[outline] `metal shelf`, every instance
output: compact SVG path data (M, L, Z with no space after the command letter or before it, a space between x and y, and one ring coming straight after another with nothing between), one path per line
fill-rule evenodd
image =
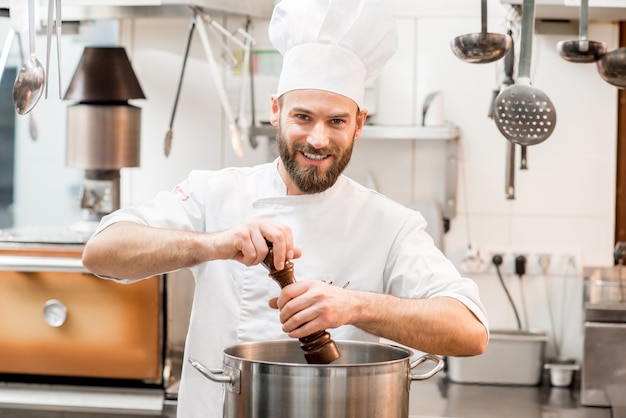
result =
M361 138L365 139L408 140L424 141L441 140L445 141L458 139L460 132L458 127L451 124L439 126L393 126L371 125L366 125L363 129Z
M460 131L458 127L452 124L438 126L398 126L368 125L364 126L361 138L366 139L391 140L407 140L426 141L441 140L446 141L459 139L460 135ZM274 138L276 134L276 127L269 125L263 125L261 126L253 126L248 128L249 135L253 137L260 136L264 136Z

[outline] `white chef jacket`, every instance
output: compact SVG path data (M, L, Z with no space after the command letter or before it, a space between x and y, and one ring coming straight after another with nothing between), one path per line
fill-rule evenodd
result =
M228 168L217 171L194 171L171 192L161 192L152 201L137 207L124 208L104 217L96 232L115 222L130 221L161 228L214 232L234 227L254 217L267 217L288 225L293 231L295 245L302 249L302 257L294 260L294 273L296 280L322 280L357 290L380 292L411 298L452 297L466 305L487 328L487 318L479 297L477 285L471 280L461 277L454 265L436 248L431 237L425 231L426 221L419 213L364 187L344 176L340 176L335 185L322 193L307 195L288 196L275 162L248 168ZM269 308L267 301L281 290L262 265L249 267L231 260L206 262L191 268L196 285L185 351L185 356L178 402L178 418L222 418L224 385L205 378L186 361L190 355L210 368L222 369L223 351L226 347L248 341L262 341L289 338L281 329L278 311ZM352 326L329 329L333 339L378 342L379 338Z

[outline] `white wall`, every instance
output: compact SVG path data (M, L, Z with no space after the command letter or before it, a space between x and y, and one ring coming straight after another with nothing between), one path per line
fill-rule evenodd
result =
M422 101L431 91L442 91L435 108L438 118L458 125L461 129L457 213L445 238L444 250L463 271L477 280L490 316L492 328L516 328L516 322L489 261L494 251L506 251L505 278L518 305L523 301L518 279L511 273L512 255L522 251L531 257L532 274L522 280L530 328L552 331L548 304L552 307L557 336L565 341L564 355L580 358L582 351L582 266L611 266L614 228L617 90L600 79L593 64L572 64L557 57L556 44L559 40L576 38L578 34L535 36L532 83L549 95L557 109L558 120L555 132L546 142L529 148L529 171L516 171L516 200L506 200L504 194L505 140L486 114L502 63L476 65L462 62L452 55L448 42L455 36L480 30L479 3L456 0L423 1L384 0L398 20L400 50L379 78L377 112L373 119L377 124L412 125L420 122ZM196 31L175 121L172 153L167 159L163 154L163 140L167 132L189 21L174 19L153 19L121 23L120 44L126 47L147 98L134 103L142 108L142 142L141 167L122 169L122 206L149 199L158 190L171 188L193 168L214 169L230 165L249 165L268 160L271 150L263 137L257 150L246 145L244 159L236 158L228 142L223 116L201 44ZM438 144L399 141L361 140L347 173L363 183L373 180L380 191L404 204L441 198L443 162ZM617 46L617 27L611 23L591 22L590 38L608 42L610 50ZM502 32L506 10L495 0L489 0L490 30ZM257 104L268 106L275 79L269 75L257 81ZM255 49L271 49L266 33L267 21L254 23ZM236 112L241 79L229 71L224 72ZM536 255L543 252L554 254L548 276L538 274ZM486 264L478 266L465 260L470 242L479 248ZM64 146L63 117L59 115L54 138L59 149ZM561 256L573 255L578 264L571 269ZM238 19L222 22L234 30L244 23ZM24 121L20 121L20 141L24 141ZM64 65L71 75L73 65Z
M563 355L580 358L582 350L582 265L611 265L613 243L617 91L598 77L594 65L572 64L561 59L555 50L558 40L574 38L578 35L537 35L533 45L532 83L550 96L559 114L556 130L546 142L529 148L529 170L516 172L516 200L507 200L504 194L505 140L486 114L502 63L476 65L462 62L452 54L448 41L459 34L477 32L480 27L479 5L456 0L433 2L388 1L388 6L398 20L401 47L379 79L377 111L373 119L377 124L412 125L420 123L422 99L433 90L442 92L435 109L443 119L461 128L457 213L445 238L445 253L478 282L494 328L515 328L517 324L489 261L493 251L507 251L505 277L525 326L548 331L564 341ZM125 204L144 200L163 187L171 187L192 168L217 168L227 165L245 165L267 160L267 148L247 149L243 160L235 158L227 142L216 92L196 33L175 124L174 150L169 158L163 157L162 146L181 61L187 21L162 21L137 21L122 28L122 43L126 43L148 99L142 106L144 110L142 167L125 171L128 188L124 196ZM440 145L399 141L361 140L347 173L363 183L372 180L383 193L404 204L441 197L443 166ZM590 38L606 41L611 49L617 46L617 27L611 23L591 23ZM522 289L511 269L513 253L529 254L533 273L524 279ZM506 9L496 1L490 1L490 30L503 32ZM487 263L478 267L463 262L470 242L478 246ZM255 22L256 49L271 49L266 37L266 22ZM546 277L538 273L536 253L552 253L551 268ZM238 79L226 71L233 95L237 99ZM562 255L573 256L577 264L570 269ZM270 78L260 91L272 93ZM241 21L228 21L229 28L237 28ZM522 299L524 295L528 314L524 315Z

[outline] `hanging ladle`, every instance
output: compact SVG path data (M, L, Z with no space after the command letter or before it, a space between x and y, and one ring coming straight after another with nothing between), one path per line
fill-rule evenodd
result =
M612 51L610 51L603 55L596 63L598 72L605 81L612 85L622 89L626 88L626 46Z
M557 45L557 49L561 57L568 61L576 63L591 63L597 61L607 52L607 43L588 40L588 0L581 0L579 28L579 40L560 41Z
M505 34L491 33L487 33L487 0L481 0L481 32L462 35L455 37L451 42L451 47L454 54L460 59L469 63L489 63L500 59L505 56L511 46L511 37Z
M520 54L518 78L516 84L502 91L496 99L495 118L496 125L502 134L511 142L521 145L535 145L544 141L553 133L556 123L556 111L550 99L543 91L531 86L530 77L535 4L535 0L524 0L523 4L521 38Z
M18 114L25 115L33 109L41 97L43 92L45 73L43 66L36 56L35 47L35 0L28 0L28 7L30 58L23 64L14 83L13 94L13 100L14 106Z

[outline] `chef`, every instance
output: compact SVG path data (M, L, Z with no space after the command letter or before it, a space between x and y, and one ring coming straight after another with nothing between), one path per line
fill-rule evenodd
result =
M377 341L382 337L428 353L447 355L477 355L484 351L488 342L487 320L475 282L462 276L427 236L425 219L418 213L342 175L368 115L364 105L365 84L377 75L396 49L397 39L394 22L374 0L284 0L276 4L269 28L270 39L284 58L276 94L271 97L271 123L277 127L278 160L252 167L192 172L174 190L160 193L144 205L123 208L105 217L84 249L83 264L98 276L128 282L181 269L191 269L196 285L185 353L211 368L222 369L223 349L242 342L304 337L325 328L335 340ZM185 361L179 393L178 417L222 417L223 386L208 380ZM287 259L293 260L297 282L281 290L260 263L268 252L267 240L273 244L275 266L280 270Z

